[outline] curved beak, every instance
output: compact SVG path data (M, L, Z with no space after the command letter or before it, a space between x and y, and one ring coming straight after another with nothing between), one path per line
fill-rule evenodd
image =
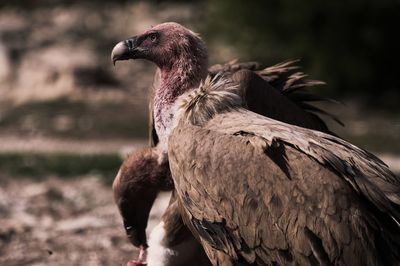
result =
M126 60L133 59L137 58L138 53L137 38L138 37L132 37L132 38L122 41L115 45L112 51L111 55L111 59L113 63L114 67L115 65L117 60Z

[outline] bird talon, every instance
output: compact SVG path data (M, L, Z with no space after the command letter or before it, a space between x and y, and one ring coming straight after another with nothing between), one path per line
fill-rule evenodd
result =
M148 263L143 261L137 260L129 260L126 265L127 266L146 266L147 264Z

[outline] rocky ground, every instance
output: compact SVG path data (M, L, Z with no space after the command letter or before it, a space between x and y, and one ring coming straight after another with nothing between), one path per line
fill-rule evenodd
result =
M29 265L80 265L123 265L127 260L136 256L136 251L130 244L124 234L121 220L112 198L111 188L106 186L93 176L80 176L68 181L52 176L41 182L36 182L26 179L17 179L1 176L0 199L0 265L14 266ZM150 228L154 226L161 214L168 199L169 194L162 194L151 214Z
M44 177L23 177L0 174L0 265L14 266L27 265L117 265L123 265L128 259L136 257L136 251L130 244L125 236L122 223L112 197L110 182L112 176L105 179L93 174L63 177L50 174ZM8 138L0 147L0 153L4 154L10 151L14 143L19 143L13 147L22 153L39 151L46 154L67 150L82 154L108 151L117 154L124 154L136 147L144 146L143 142L132 143L127 146L125 141L103 142L90 142L50 140L43 139L23 142ZM157 223L168 201L169 194L161 194L151 214L149 226L149 230ZM388 163L393 171L400 173L400 157L389 154L380 154L381 158Z
M108 266L121 265L137 255L135 248L130 244L125 236L120 217L112 197L111 187L96 175L91 175L62 178L55 176L49 176L38 179L14 177L0 175L0 265L15 266L63 265L68 266L74 265L78 266L83 265L95 266L102 265ZM149 230L157 224L168 202L169 194L165 193L160 195L153 209L150 217ZM384 154L383 159L392 166L392 170L400 172L400 158Z

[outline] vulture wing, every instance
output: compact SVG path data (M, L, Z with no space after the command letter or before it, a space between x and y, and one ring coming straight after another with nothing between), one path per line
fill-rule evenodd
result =
M310 112L308 112L306 108L302 108L300 104L292 100L280 90L274 88L264 79L253 71L245 70L240 70L229 77L238 84L236 94L241 95L243 104L245 108L254 112L283 122L329 133L332 134L328 129L325 123L316 115ZM304 105L306 103L300 103Z
M185 102L181 111L182 118L170 137L168 155L172 173L188 226L200 237L203 245L214 265L222 265L215 253L222 251L227 254L237 263L247 265L318 265L336 264L341 265L400 265L400 228L398 222L400 218L400 181L388 170L387 166L373 155L331 135L282 123L240 108L241 102L236 95L220 89L227 86L221 82L213 87L219 90L205 89L206 83Z

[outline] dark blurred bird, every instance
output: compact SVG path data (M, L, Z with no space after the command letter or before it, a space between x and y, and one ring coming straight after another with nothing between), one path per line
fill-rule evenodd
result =
M180 213L177 207L176 195L172 195L169 206L163 215L162 221L152 232L149 243L147 241L145 229L146 229L150 210L159 191L169 191L173 189L173 182L169 172L168 160L159 164L156 149L152 148L144 148L133 153L125 160L116 177L113 184L113 190L116 202L122 216L126 233L132 244L140 249L139 257L135 260L131 260L127 266L152 265L169 265L180 266L189 265L198 266L211 265L202 247L189 230L183 223ZM146 261L146 249L150 244L150 251Z
M179 96L196 88L208 71L204 70L207 61L205 48L200 38L180 25L173 23L165 23L157 26L145 33L130 40L122 42L115 47L113 53L113 60L133 58L144 58L154 62L160 67L160 81L156 91L154 107L155 126L156 132L153 136L159 136L161 141L158 148L160 164L167 159L166 150L168 143L168 137L173 126L176 109L174 105ZM239 71L232 75L225 75L224 80L229 79L234 82L236 86L229 86L229 91L219 90L219 94L224 94L228 98L235 95L242 99L238 105L246 107L259 113L276 119L298 125L307 126L315 129L328 131L322 122L318 117L305 112L281 95L272 90L265 81L253 73L248 71ZM190 101L193 105L191 111L194 124L203 124L212 118L213 113L217 114L221 111L225 111L226 106L217 104L222 97L211 97L213 93L198 93L195 100ZM207 231L207 226L196 224L191 218L188 223L192 230L201 240L212 262L221 262L221 257L224 257L223 261L230 260L255 260L254 254L247 258L243 255L237 256L222 246L210 244L211 240L198 229L202 228ZM291 78L286 78L283 88L293 92L296 88L305 87L304 77L300 75L292 75ZM300 93L296 100L305 107L310 109L314 107L304 104L309 100L317 100L316 96ZM279 158L275 163L283 167L285 174L291 173L285 166L285 160ZM190 197L183 200L181 195L179 203L188 208L187 204ZM271 151L278 157L282 157L281 149ZM277 258L271 255L257 260L273 260ZM217 100L211 104L201 105L196 102L207 103L207 100ZM288 252L296 262L297 258L286 249L281 252ZM251 252L245 247L241 247L247 249L234 252ZM200 198L199 205L207 201ZM220 231L227 237L229 232ZM209 114L212 117L203 116L198 114ZM191 141L184 137L183 143ZM273 234L268 241L274 241ZM201 211L208 212L207 207ZM234 133L239 136L243 132ZM296 84L299 80L303 85ZM267 210L261 207L261 212ZM225 225L220 225L220 228L225 228ZM183 214L188 215L187 209ZM316 125L311 125L311 120ZM236 104L231 108L237 108ZM225 151L229 154L229 148ZM211 224L216 221L210 221ZM257 228L251 229L257 231ZM205 224L209 221L205 220Z

